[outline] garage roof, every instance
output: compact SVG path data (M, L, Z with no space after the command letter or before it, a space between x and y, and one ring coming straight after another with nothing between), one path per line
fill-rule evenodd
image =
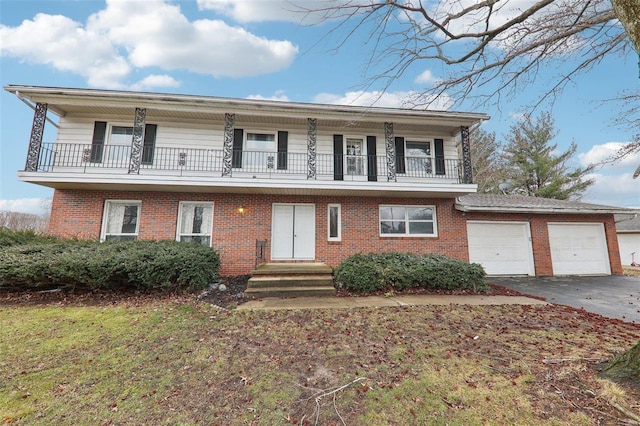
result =
M455 207L458 211L469 212L494 212L517 213L530 213L547 214L551 213L574 214L622 214L626 216L636 214L634 210L625 208L612 206L593 204L570 200L562 200L516 195L486 194L470 194L456 198Z
M634 216L630 216L626 214L622 215L618 214L615 215L616 227L617 232L624 233L636 233L640 232L640 211L636 210L637 211L633 212L637 214Z

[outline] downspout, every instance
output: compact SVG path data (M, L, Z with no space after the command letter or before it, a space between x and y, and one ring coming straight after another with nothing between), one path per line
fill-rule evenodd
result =
M18 99L19 99L29 107L33 110L35 111L35 106L29 101L22 96L19 91L16 91L15 94ZM59 125L52 120L47 116L45 116L46 121L47 121L52 124L55 128L59 128Z

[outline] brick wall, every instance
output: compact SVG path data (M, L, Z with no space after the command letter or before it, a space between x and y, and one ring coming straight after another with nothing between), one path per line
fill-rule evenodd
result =
M453 199L416 199L361 197L327 197L200 193L55 190L49 232L54 235L99 240L105 200L141 200L139 239L175 239L179 201L205 201L214 203L213 246L221 253L222 275L248 274L254 266L256 240L267 240L267 260L270 259L272 203L314 203L316 207L316 260L335 267L344 259L355 253L392 251L421 253L437 253L468 261L466 220L510 220L531 222L536 275L553 275L546 222L604 222L610 257L612 274L622 274L613 215L557 215L462 213L454 209ZM436 205L438 236L433 238L415 237L380 237L378 227L378 204ZM341 204L342 242L327 242L327 204ZM241 205L246 212L242 216L238 211Z
M175 239L179 201L206 201L214 203L213 235L214 247L221 253L223 275L247 274L254 266L256 240L267 240L267 259L270 259L272 203L316 203L316 261L322 261L333 267L352 254L360 252L374 252L393 251L423 253L438 253L468 261L465 219L454 210L452 199L405 199L358 197L349 198L271 195L216 194L198 193L100 191L68 190L55 190L49 233L60 236L99 240L105 200L140 200L139 239ZM378 229L378 204L436 205L438 237L428 238L402 237L380 237ZM327 204L341 204L342 242L327 242ZM244 216L237 212L240 206L245 208Z

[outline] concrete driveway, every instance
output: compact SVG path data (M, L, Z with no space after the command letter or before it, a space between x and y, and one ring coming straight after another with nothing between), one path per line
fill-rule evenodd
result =
M525 294L543 297L550 303L567 305L612 318L615 318L630 322L640 323L640 278L624 276L613 276L579 277L488 277L489 282L507 287Z

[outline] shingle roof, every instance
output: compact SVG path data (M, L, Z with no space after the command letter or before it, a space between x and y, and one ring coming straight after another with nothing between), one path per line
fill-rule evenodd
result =
M471 194L458 197L455 204L456 208L461 211L480 211L534 213L564 213L587 214L610 214L615 213L622 214L634 213L634 210L618 207L587 203L571 200L562 200L516 195L486 194Z
M620 232L620 231L627 232L640 232L640 211L636 211L637 216L634 218L627 215L616 214L615 216L616 226L616 230Z

